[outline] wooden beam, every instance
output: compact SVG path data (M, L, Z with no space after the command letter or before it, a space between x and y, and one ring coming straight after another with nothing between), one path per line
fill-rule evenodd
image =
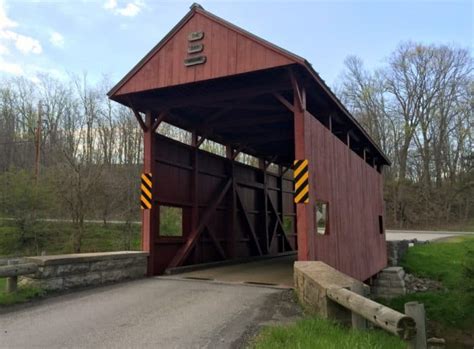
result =
M288 239L288 238L285 233L283 223L280 218L278 214L278 212L270 196L268 196L268 200L271 208L274 213L274 214L277 219L277 225L280 227L282 234L284 237L290 249L292 249L290 242ZM273 240L273 237L272 238ZM270 243L271 245L271 242Z
M200 136L196 144L196 148L199 148L206 139L206 137L202 136Z
M269 242L268 246L269 250L271 250L273 245L274 239L274 238L277 234L278 222L277 218L275 221L274 227L272 231L271 235L269 235Z
M175 267L182 265L186 259L190 252L192 248L196 243L201 233L207 224L214 213L215 210L225 196L231 186L232 180L230 177L225 183L223 187L218 191L214 193L215 194L210 197L214 198L214 202L210 203L206 210L203 214L198 226L190 232L187 240L184 245L180 248L174 257L171 261L168 267L170 268Z
M243 118L222 120L214 123L209 124L210 127L221 130L230 128L234 129L240 127L246 127L256 125L262 125L269 124L287 122L291 122L287 114L273 114L271 115L258 115L246 116Z
M232 110L232 107L228 107L219 110L212 114L204 118L203 126L207 126L211 124L215 121L219 119L231 110Z
M238 189L236 189L236 194L237 200L240 204L243 214L244 212L244 217L249 229L254 242L257 248L259 255L263 255L258 239L255 232L254 227L251 223L247 212L243 203Z
M230 107L234 110L252 111L267 112L276 112L281 111L281 107L279 105L275 104L251 103L247 104L243 100L242 103L236 104L233 102L223 102L213 103L212 106L207 105L212 108L216 107L225 108ZM206 105L201 106L206 108Z
M264 84L258 84L250 86L246 86L232 89L228 87L225 91L221 90L219 92L207 93L199 93L191 94L186 96L161 98L152 97L148 98L142 97L139 104L146 106L156 106L160 108L159 110L166 110L191 106L196 106L208 104L212 105L217 102L228 101L235 101L277 92L289 91L291 88L287 81L281 79L273 82L267 82Z
M227 211L228 219L228 230L229 232L227 240L227 248L229 257L232 259L236 258L237 254L237 241L236 227L237 219L237 207L236 188L237 186L235 176L235 164L234 160L235 152L231 146L227 145L226 148L226 156L228 160L226 164L226 168L228 176L232 179L231 191L229 197L230 195L230 210Z
M160 112L158 116L155 120L151 128L151 131L153 132L157 131L156 130L159 126L164 120L168 115L169 114L165 111L161 112Z
M314 253L314 242L313 244L314 235L312 234L314 222L311 218L312 216L311 210L312 210L311 200L312 190L310 186L310 204L296 204L296 226L298 253L298 260L301 261L313 260L315 258ZM312 154L311 143L310 122L311 114L306 109L305 105L302 111L295 107L293 121L294 119L294 151L295 149L294 159L308 159L310 162L310 172L311 170L311 158ZM294 104L299 102L295 92L293 92ZM300 85L300 91L304 94L302 87Z
M142 117L138 111L132 107L133 108L131 108L136 118L139 123L140 127L142 128L143 132L147 132L148 129L146 125L145 126L145 122L142 118Z
M259 159L259 166L262 171L263 177L263 184L264 206L264 215L265 239L265 248L267 253L269 253L270 249L269 238L269 234L268 205L267 199L268 191L268 184L266 172L266 161L262 159Z
M142 250L149 253L148 262L148 269L147 274L151 276L155 275L155 269L157 261L157 254L155 241L159 234L159 227L157 223L159 219L159 206L153 201L151 209L141 210L142 218ZM146 127L147 131L143 133L143 173L152 173L152 195L154 199L156 196L156 189L157 173L155 172L156 166L156 155L155 150L156 134L150 130L153 122L153 117L151 111L146 111Z
M280 214L280 219L284 224L284 202L283 204L284 199L283 198L284 190L283 185L284 187L283 180L283 170L281 165L279 165L278 168L278 173L279 175L277 179L277 186L279 190L278 192L277 190L277 197L278 205L281 209ZM286 237L286 232L284 231L283 232L283 233ZM285 250L281 251L285 253ZM283 230L284 230L284 226L283 225ZM289 244L290 246L291 248L291 244Z
M192 207L191 210L191 229L196 229L198 225L199 221L199 197L198 199L199 191L199 179L198 181L199 173L199 154L197 145L198 137L197 133L194 131L192 134L191 145L194 147L192 153L192 169L191 192ZM194 261L196 264L200 262L201 256L201 247L197 244L193 252L194 256Z
M297 81L292 70L290 70L290 78L292 83L293 89L295 96L295 98L294 98L297 102L298 107L301 112L305 110L304 109L305 101L303 101L303 96L301 92Z
M228 140L233 143L238 143L242 141L249 145L253 145L269 143L274 142L292 140L294 136L290 133L287 132L290 130L283 130L276 134L269 134L269 132L262 132L258 133L246 134L242 133L240 136L230 135L223 136ZM281 134L282 131L288 133Z
M279 93L275 92L273 94L275 98L279 101L292 112L294 112L294 108L292 104L285 98Z
M212 241L218 252L222 258L223 259L227 259L226 254L223 249L214 232L210 229L209 224L206 224L205 226L205 230L207 231Z

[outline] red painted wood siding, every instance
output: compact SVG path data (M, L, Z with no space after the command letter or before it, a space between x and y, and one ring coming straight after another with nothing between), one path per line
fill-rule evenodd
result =
M314 238L309 240L314 244L315 259L320 260L351 276L360 280L365 280L372 276L386 266L386 249L385 236L379 233L378 216L383 214L383 198L382 175L351 150L314 117L309 116L304 127L309 127L311 136L305 140L310 143L310 186L311 194L310 205L314 205L314 198L327 202L329 206L329 235L319 235L313 230L308 234ZM314 230L314 210L311 210L309 226Z
M117 95L205 80L295 63L287 57L270 48L265 46L246 35L213 20L200 13L195 13L158 51L154 53L148 61L117 91ZM207 56L207 63L187 68L184 64L184 59L189 56L187 52L188 42L187 37L189 33L202 30L205 34L203 41L195 41L204 43L204 50L201 54Z
M193 148L160 135L155 135L153 147L155 155L152 180L154 191L155 204L175 206L183 209L183 238L159 237L159 221L154 222L157 226L157 234L155 241L156 254L153 262L155 274L163 273L172 259L186 240L191 231L191 209L193 205L192 189L193 163L192 158ZM262 179L262 170L235 162L234 177L236 185L262 248L265 243L264 212L264 195ZM228 170L229 160L202 150L198 150L198 172L197 179L198 183L197 202L199 206L199 219L202 219L204 211L214 202L216 193L229 178ZM278 212L282 212L287 217L293 218L295 214L291 190L293 186L293 182L291 178L286 177L282 179L283 192L281 202L278 198L281 191L278 182L278 176L267 172L269 195ZM229 222L229 216L232 199L229 192L213 213L209 226L213 229L223 248L227 249L232 228ZM241 209L238 205L236 214L237 218L234 226L236 242L236 258L243 258L257 255L246 223ZM194 250L186 261L184 265L216 261L221 259L208 234L203 232L197 243L198 251ZM278 245L279 241L277 237L268 254L273 255L282 252ZM293 249L296 244L296 234L287 234ZM275 218L269 215L271 222L275 223Z

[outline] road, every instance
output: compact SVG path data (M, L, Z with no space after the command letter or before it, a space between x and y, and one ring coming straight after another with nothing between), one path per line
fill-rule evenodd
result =
M0 314L0 348L24 348L29 347L48 348L239 348L243 346L247 338L255 333L264 324L292 321L300 317L300 311L292 299L290 291L273 288L226 284L198 281L173 280L158 278L151 278L105 287L80 291L44 300L37 304L6 313Z
M386 230L386 238L388 241L399 240L409 240L416 239L419 241L430 241L449 237L463 235L474 235L474 232L466 232L444 231L434 231L412 230Z

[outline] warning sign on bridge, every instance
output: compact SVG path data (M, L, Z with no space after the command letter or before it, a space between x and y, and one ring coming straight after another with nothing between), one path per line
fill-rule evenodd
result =
M295 160L293 166L294 173L295 191L294 201L296 204L301 203L309 203L309 182L308 163L308 159L302 160Z
M141 208L144 209L151 209L152 205L152 174L150 173L143 173L141 176L141 199L140 197L141 204Z

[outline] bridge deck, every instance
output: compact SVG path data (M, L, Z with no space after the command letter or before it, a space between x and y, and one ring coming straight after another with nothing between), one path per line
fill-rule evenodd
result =
M293 288L293 264L296 258L296 255L287 256L274 258L251 262L229 265L212 267L204 269L181 273L171 276L171 278L188 279L195 279L210 280L222 282L237 283L260 284L275 286L289 287Z

